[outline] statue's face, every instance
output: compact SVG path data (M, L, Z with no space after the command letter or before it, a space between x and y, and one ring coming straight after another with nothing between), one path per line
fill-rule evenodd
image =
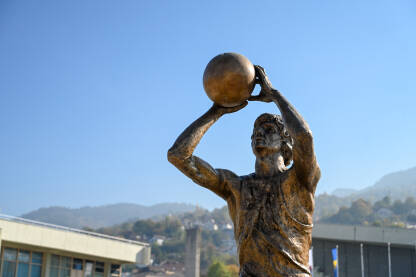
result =
M252 141L251 145L253 151L256 156L263 156L272 154L281 150L282 141L277 126L273 123L268 122L264 122L258 126L253 131L252 138L251 136Z

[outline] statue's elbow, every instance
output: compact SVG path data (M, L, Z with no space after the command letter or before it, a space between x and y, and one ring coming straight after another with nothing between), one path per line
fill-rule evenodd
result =
M177 167L181 164L182 159L181 156L176 149L172 147L172 148L169 149L167 153L167 158L170 163Z
M167 158L169 162L173 164L175 162L176 158L175 151L171 148L170 148L167 153Z
M309 128L305 133L305 140L306 138L309 142L310 140L310 143L313 143L313 135L311 130Z
M298 140L302 141L303 144L312 145L313 143L313 138L312 131L310 129L306 129L301 132L298 133Z

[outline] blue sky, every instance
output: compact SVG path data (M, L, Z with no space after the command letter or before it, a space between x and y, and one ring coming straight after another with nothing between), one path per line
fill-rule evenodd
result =
M122 202L130 202L148 205L161 202L188 202L211 208L223 206L225 202L212 193L194 184L167 162L166 151L183 129L212 105L201 87L203 70L210 59L223 52L239 52L266 69L272 82L293 104L309 123L314 134L317 156L323 172L317 193L330 192L339 187L359 189L371 185L386 173L415 166L416 110L416 5L414 1L294 1L110 1L104 0L40 1L20 1L2 0L0 4L0 184L0 212L17 215L44 206L58 205L70 207L90 206ZM250 103L243 111L221 118L204 137L196 153L216 167L231 169L240 175L254 171L254 159L250 147L250 137L255 117L264 112L278 112L274 104Z

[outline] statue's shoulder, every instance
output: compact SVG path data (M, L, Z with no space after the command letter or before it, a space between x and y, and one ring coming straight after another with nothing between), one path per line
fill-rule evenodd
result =
M230 185L233 187L239 187L239 185L241 182L241 177L232 171L227 169L216 169L217 172L220 178L220 182L223 183Z
M252 174L242 175L238 177L242 180L254 179L255 177L255 173L250 173Z
M226 169L216 168L218 169L215 169L220 176L226 180L236 180L240 178L237 174L230 170Z
M243 175L239 177L243 186L245 184L253 183L257 178L255 173L250 173L252 174L244 175Z

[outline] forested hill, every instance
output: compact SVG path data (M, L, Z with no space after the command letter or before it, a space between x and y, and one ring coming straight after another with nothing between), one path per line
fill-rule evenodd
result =
M414 197L409 197L402 201L398 200L393 201L387 196L373 204L362 199L355 200L349 208L345 207L340 208L336 214L321 219L320 222L351 225L362 225L383 226L392 227L415 228L416 220L416 201Z
M42 208L32 212L23 215L22 217L30 219L54 224L78 228L82 228L87 227L97 229L95 228L106 227L140 219L154 219L170 214L177 214L194 211L196 207L190 204L172 203L165 203L149 206L122 203L112 205L93 207L84 207L77 209L73 209L62 207L56 207ZM339 189L334 192L338 195L328 194L321 194L316 197L315 213L314 214L315 220L326 218L337 213L341 207L350 207L352 202L362 199L366 201L371 205L387 196L393 204L396 200L404 201L407 197L412 197L416 199L416 167L413 168L385 175L377 182L372 186L356 191L349 189Z
M55 207L41 208L23 215L21 216L24 218L59 225L75 228L83 228L87 227L92 228L97 228L110 226L130 221L141 219L147 219L161 217L171 214L176 214L194 211L197 207L191 204L175 203L162 203L150 206L145 206L136 204L122 203L117 204L93 207L83 207L76 209L61 207Z

